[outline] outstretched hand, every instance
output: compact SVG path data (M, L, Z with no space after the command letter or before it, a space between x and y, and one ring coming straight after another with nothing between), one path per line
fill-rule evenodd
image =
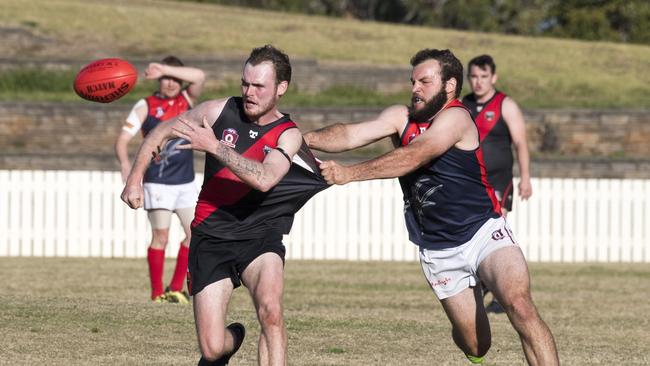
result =
M218 146L218 142L213 130L208 121L206 116L203 116L202 121L202 126L196 125L181 117L178 118L178 124L172 127L172 132L175 136L189 141L189 144L185 144L177 146L177 149L191 149L214 154Z
M335 184L342 185L349 183L351 180L350 171L349 167L342 166L334 161L326 161L320 164L321 173L325 179L327 183L331 185Z

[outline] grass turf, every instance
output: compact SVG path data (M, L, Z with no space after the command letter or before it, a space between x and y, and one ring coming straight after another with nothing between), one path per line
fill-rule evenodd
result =
M122 364L158 365L163 364L193 365L198 359L191 306L152 303L148 298L147 262L141 259L15 258L1 257L0 266L5 285L0 289L0 334L0 364L20 365L44 363L49 365ZM417 262L357 262L288 260L286 266L285 313L289 343L289 365L466 365L467 361L451 340L448 320L424 281ZM554 332L563 365L601 364L650 365L649 312L650 268L645 264L547 264L532 263L531 268L533 296L542 315ZM486 365L525 365L518 338L504 315L490 315L494 343L486 359ZM254 311L244 288L236 290L230 308L230 321L242 321L247 327L248 335L240 352L231 360L233 365L256 364L256 344L259 333ZM168 260L166 267L169 276L174 263Z

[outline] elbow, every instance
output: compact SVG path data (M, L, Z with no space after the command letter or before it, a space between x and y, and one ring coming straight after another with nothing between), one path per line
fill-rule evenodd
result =
M271 189L275 186L269 183L259 182L253 187L253 188L261 192L265 193L271 190Z
M206 79L205 74L202 70L198 69L196 75L195 79L193 82L198 85L203 85Z
M313 132L308 132L303 135L303 138L306 144L309 148L313 148L312 143L311 145L312 140Z
M272 189L278 184L281 179L281 177L276 178L264 176L261 176L260 178L256 180L252 186L253 186L253 188L257 190L265 193L271 190Z

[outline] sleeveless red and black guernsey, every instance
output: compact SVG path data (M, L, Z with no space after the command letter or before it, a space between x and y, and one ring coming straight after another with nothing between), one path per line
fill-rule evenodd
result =
M422 167L399 179L404 196L405 208L405 218L410 240L421 247L435 250L460 246L469 241L476 232L488 219L500 217L500 208L491 186L487 183L481 148L473 150L462 150L452 146L451 148ZM409 120L400 138L400 145L405 146L431 126L431 122L421 123ZM454 100L443 108L460 108L468 110L459 100Z
M463 98L463 104L469 109L470 113L475 120L479 130L481 147L484 154L488 180L493 187L501 192L505 197L508 193L507 190L512 190L513 168L514 161L511 147L512 141L510 133L502 114L502 104L507 95L497 90L493 97L485 103L478 103L473 93L468 95Z
M204 182L199 196L192 228L194 232L220 239L238 240L264 238L270 235L285 234L289 233L296 212L316 193L329 187L320 173L316 160L304 141L301 149L294 157L289 171L276 186L266 192L256 190L240 180L231 170L227 168L211 155L206 155ZM212 127L216 137L243 156L256 161L263 161L266 154L276 147L280 135L289 129L298 127L287 115L267 125L260 126L249 121L243 111L242 98L233 96L227 102L221 114Z
M155 159L154 158L146 171L143 180L146 183L156 183L172 185L189 183L194 181L193 154L192 149L180 150L175 147L188 142L184 139L176 138L168 141ZM175 98L163 98L156 94L150 96L145 99L148 109L148 113L142 125L141 130L144 137L161 122L173 118L190 109L190 104L183 93L179 93Z

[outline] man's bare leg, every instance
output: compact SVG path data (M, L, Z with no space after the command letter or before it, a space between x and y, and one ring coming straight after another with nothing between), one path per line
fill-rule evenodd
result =
M531 297L529 271L524 257L519 247L515 246L509 246L497 250L489 255L479 266L479 275L481 279L493 292L498 301L502 305L514 328L519 334L528 363L535 366L558 365L559 361L556 346L551 331L539 315Z
M259 364L265 366L284 366L286 362L286 351L287 341L284 321L282 300L283 292L283 278L284 268L282 259L275 253L270 252L261 255L248 265L242 274L243 283L248 288L253 299L261 329L258 352Z

